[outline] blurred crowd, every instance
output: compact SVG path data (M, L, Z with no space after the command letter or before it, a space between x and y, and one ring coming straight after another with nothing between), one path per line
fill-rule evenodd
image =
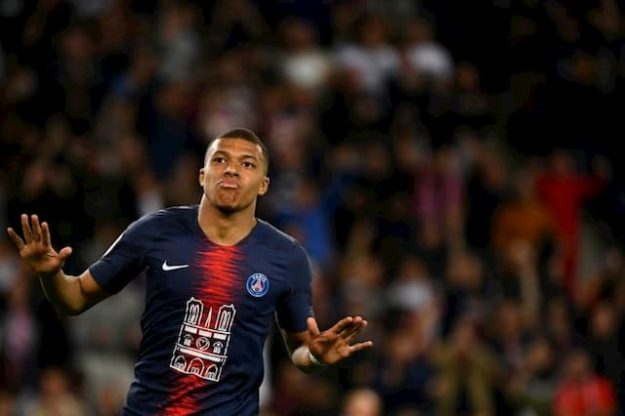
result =
M291 366L278 335L273 333L266 348L267 375L260 395L264 416L426 416L431 415L622 416L625 403L625 186L625 168L616 149L624 134L622 111L625 95L625 0L506 0L223 0L146 2L135 0L0 0L0 227L19 226L19 213L37 213L50 224L55 248L71 245L75 251L64 269L76 275L98 258L132 220L162 207L198 203L201 193L196 178L208 140L239 125L256 131L271 151L271 192L260 200L259 215L297 238L308 249L314 269L314 300L319 326L326 327L344 314L363 314L370 322L366 335L376 346L339 367L309 376ZM36 279L21 263L6 234L0 238L0 415L117 415L123 403L140 337L143 280L138 278L118 294L78 317L59 316L45 299Z

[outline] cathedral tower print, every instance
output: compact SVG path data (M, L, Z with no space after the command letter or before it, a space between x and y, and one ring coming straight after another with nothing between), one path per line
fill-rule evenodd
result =
M218 382L227 358L228 345L231 337L231 329L236 311L233 305L223 305L215 312L212 307L205 311L203 302L193 297L187 301L185 317L180 330L179 337L173 352L170 367L179 372L195 375L203 379ZM213 319L213 313L217 314Z

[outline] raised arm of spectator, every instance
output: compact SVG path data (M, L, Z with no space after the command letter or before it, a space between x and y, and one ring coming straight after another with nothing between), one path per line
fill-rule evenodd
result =
M32 271L38 275L45 294L49 300L57 309L66 314L75 315L84 311L108 296L108 294L101 289L88 270L77 276L66 275L63 271L63 266L66 260L72 253L71 247L64 247L58 252L53 248L48 224L44 222L40 223L38 216L22 214L21 219L23 238L19 236L14 229L8 228L7 232L17 247L22 260Z

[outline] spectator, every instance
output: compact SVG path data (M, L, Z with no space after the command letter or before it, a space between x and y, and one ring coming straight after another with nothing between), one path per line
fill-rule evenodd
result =
M562 416L574 414L584 416L612 416L616 414L617 408L614 387L606 378L597 374L593 368L589 354L581 349L574 349L567 355L563 364L563 371L562 376L556 388L553 406L553 412L555 416Z
M540 200L537 194L534 180L530 171L519 171L515 178L514 195L511 200L504 202L496 212L493 221L493 234L492 241L494 249L498 252L505 253L513 243L522 242L528 244L532 251L539 253L554 239L555 220L547 206Z
M625 375L625 359L621 353L623 329L622 317L617 316L617 311L612 303L606 300L595 305L590 311L587 333L584 344L590 355L597 373L606 378L611 382L614 387L618 388L622 385L623 375Z
M86 414L86 409L84 405L71 389L68 376L61 368L48 368L42 374L40 381L40 390L39 395L28 412L34 416L80 416Z
M347 74L350 81L355 85L355 89L362 95L384 100L388 100L389 86L391 81L399 75L400 63L398 51L389 43L390 34L389 27L382 16L374 14L364 14L355 23L354 40L341 45L337 45L336 58L336 63L339 69Z
M374 391L367 389L358 389L348 393L344 400L342 416L381 416L383 413L383 409L381 401L378 395Z
M563 247L564 259L564 286L570 296L575 297L577 292L580 232L580 212L585 201L590 198L597 195L605 186L607 182L607 173L604 168L593 175L576 173L573 163L573 158L569 153L562 151L555 151L550 156L549 164L546 171L537 178L537 186L540 195L552 212L555 221L557 236Z
M420 88L439 90L448 90L453 77L454 65L450 53L445 46L436 41L433 24L425 18L415 18L406 22L403 32L403 46L402 50L406 73L404 82L409 82L413 88Z
M517 414L530 413L540 416L546 416L551 415L552 399L556 387L557 354L550 342L545 338L540 337L531 341L523 358L523 362L512 375L506 386L506 393L511 404Z
M479 338L474 323L467 319L460 319L454 327L448 340L434 350L434 361L439 371L437 383L437 414L443 416L462 413L477 414L487 416L495 414L495 403L494 390L496 371L496 364L490 352Z
M300 88L319 94L327 85L332 69L332 64L328 55L319 45L315 27L305 20L300 18L292 17L284 20L279 30L285 46L284 54L280 63L280 69L288 82Z

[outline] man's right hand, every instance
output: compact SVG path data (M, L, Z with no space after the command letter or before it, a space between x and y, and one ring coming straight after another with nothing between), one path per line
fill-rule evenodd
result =
M66 260L72 252L71 247L64 247L58 252L52 247L49 227L46 222L40 223L37 215L33 215L29 218L27 214L21 214L21 221L23 236L24 240L16 233L14 229L9 227L7 231L9 235L17 247L20 255L24 262L37 274L41 276L51 276L56 274L61 271Z

